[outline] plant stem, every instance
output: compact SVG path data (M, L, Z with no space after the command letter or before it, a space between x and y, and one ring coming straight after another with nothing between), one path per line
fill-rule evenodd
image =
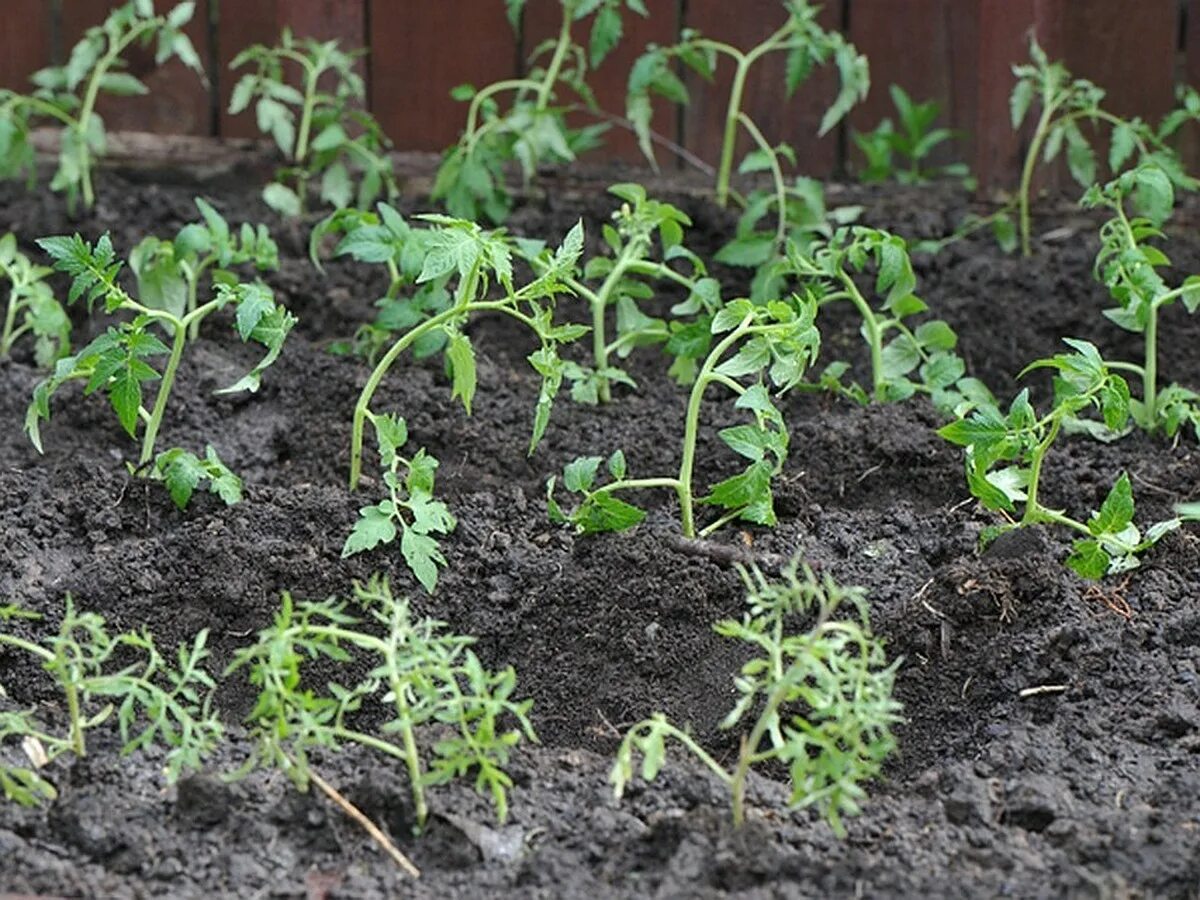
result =
M789 679L782 679L769 696L749 736L743 738L740 748L738 762L731 779L733 821L736 828L742 826L745 820L745 799L746 781L758 747L771 724L778 717L778 709L791 689L793 682Z
M757 126L750 117L740 111L737 117L767 157L776 194L777 211L776 252L782 252L787 232L787 207L786 186L782 170L779 164L778 155Z
M18 305L17 292L15 287L9 292L9 300L2 333L0 333L0 357L7 357L16 339L14 333Z
M420 870L396 846L375 823L318 774L309 767L307 774L311 781L332 801L363 828L408 875L415 879L421 876Z
M1038 445L1033 452L1027 489L1026 509L1021 521L1021 525L1029 525L1040 521L1044 521L1043 514L1050 512L1042 507L1038 499L1038 493L1043 462L1046 454L1056 438L1061 428L1061 418L1056 416L1052 419L1050 429L1046 436Z
M850 276L842 270L839 277L846 289L845 294L858 310L863 320L863 329L869 347L872 373L872 398L877 402L881 399L885 381L883 374L882 345L882 328L878 319Z
M1043 109L1028 150L1023 167L1018 194L1019 206L1019 220L1021 247L1023 256L1028 257L1032 255L1031 243L1030 192L1034 170L1053 117L1058 107L1044 94L1043 99Z
M165 410L167 402L187 340L187 327L180 320L175 319L171 351L150 416L144 433L141 454L139 460L139 467L147 464L153 459L155 443Z
M538 89L537 99L535 108L537 112L544 112L548 107L552 90L557 80L571 43L571 19L569 10L564 5L562 20L553 56Z

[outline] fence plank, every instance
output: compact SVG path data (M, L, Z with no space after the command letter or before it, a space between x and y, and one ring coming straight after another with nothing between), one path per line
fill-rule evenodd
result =
M9 0L5 5L5 14L12 23L20 22L20 27L0 27L0 86L23 92L29 89L28 75L52 63L52 39L51 6L42 0Z
M143 81L149 89L148 95L137 97L101 96L96 108L110 130L140 130L161 133L208 135L214 133L209 88L195 73L176 59L158 67L154 60L155 45L143 46L136 44L124 54L129 64L128 71ZM62 51L66 56L88 27L100 24L117 4L112 0L63 0L61 18ZM203 62L207 64L209 57L209 32L207 24L207 2L199 2L192 20L185 29ZM156 0L155 7L158 12L167 12L177 4L177 0Z
M743 107L771 142L785 141L793 146L798 156L798 172L820 178L835 173L840 166L838 129L822 138L816 137L821 119L836 93L837 76L828 66L815 71L790 100L785 99L785 54L775 53L757 63L748 78ZM685 7L685 25L745 51L767 37L786 20L779 0L743 0L735 4L725 0L690 0ZM732 67L729 60L721 60L714 83L710 84L691 74L686 78L691 100L683 116L684 146L713 165L719 160L726 108L732 79ZM819 19L826 28L837 29L842 25L843 0L825 3ZM750 147L749 137L742 135L737 146L739 155Z
M872 88L866 100L850 112L849 127L860 132L873 130L885 117L898 124L889 89L894 84L905 90L915 102L936 101L942 109L938 127L960 127L953 79L955 40L952 6L967 7L971 4L953 0L908 0L901 18L894 0L851 0L849 38L870 61ZM932 162L944 163L965 158L962 141L944 143L936 152ZM862 153L850 142L848 149L853 167L862 161Z
M434 1L410 5L387 0L370 0L370 44L374 52L371 65L370 107L388 135L403 150L442 150L457 139L466 117L466 105L450 99L449 92L457 84L470 83L478 86L517 75L516 39L506 19L504 5L496 0L460 0L456 3Z
M261 137L252 111L233 116L227 112L231 91L243 72L229 70L229 64L244 48L257 43L272 45L276 44L284 27L289 27L297 37L309 37L321 40L339 39L344 50L361 49L366 43L366 0L255 0L251 2L230 3L226 0L220 6L217 32L220 102L219 133L226 137Z
M648 6L651 16L644 18L628 10L623 11L623 34L619 44L587 79L599 106L610 118L612 126L604 136L605 146L596 154L640 164L647 163L638 146L636 137L624 123L625 101L629 71L648 43L671 44L677 40L680 10L678 0L657 0ZM529 55L540 42L557 36L561 24L562 6L560 0L530 0L525 9L522 28L524 54ZM669 104L664 101L655 101L655 129L672 141L678 141L675 117ZM573 27L573 37L583 48L588 46L591 18ZM596 121L595 115L581 114L570 118L575 127ZM658 155L664 166L670 155L660 150ZM571 96L567 102L576 102ZM544 56L539 62L545 64Z

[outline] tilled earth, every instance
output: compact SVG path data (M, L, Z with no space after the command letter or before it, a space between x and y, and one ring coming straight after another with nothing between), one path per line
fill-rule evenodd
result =
M719 554L695 554L678 541L671 496L649 494L650 518L630 534L580 538L547 522L544 480L576 456L625 448L632 473L670 472L676 465L685 398L654 349L630 359L639 386L603 409L558 402L545 443L532 458L524 453L538 382L524 360L530 342L506 322L487 318L471 326L479 360L479 394L471 418L454 402L440 363L404 361L387 380L376 405L405 415L414 441L440 460L439 491L460 521L444 545L449 563L434 597L416 587L394 548L340 560L341 542L370 493L345 489L351 409L369 369L327 349L369 317L383 283L371 268L334 261L323 278L304 257L305 233L274 221L242 185L137 184L107 172L95 214L72 223L55 196L2 188L0 230L17 230L22 240L77 229L91 238L108 229L123 253L147 232L166 236L194 217L191 197L201 189L231 218L273 221L285 261L268 280L301 322L257 395L214 395L254 360L224 320L211 320L184 363L159 446L214 447L246 481L245 502L228 509L206 494L180 514L160 487L125 474L132 447L102 399L62 390L39 457L20 428L37 372L25 350L0 365L0 595L55 618L67 594L121 628L148 626L165 647L210 628L215 669L269 620L283 590L304 598L347 594L353 581L383 570L418 608L475 637L486 664L515 666L542 743L514 754L510 820L500 827L469 784L434 789L432 827L413 840L406 778L384 760L349 750L317 759L323 775L390 832L425 873L412 883L320 794L299 794L281 774L224 783L250 749L236 725L254 700L249 685L225 684L218 698L231 738L205 772L166 788L157 755L119 756L116 736L101 730L87 759L51 767L60 798L40 810L0 806L0 892L80 897L828 897L841 896L1200 897L1200 543L1193 528L1169 535L1131 575L1089 586L1065 570L1066 536L1038 530L1016 534L977 554L977 534L993 519L968 498L959 452L936 437L937 415L924 401L869 409L814 394L788 401L793 455L778 487L776 530L726 528L715 540L737 554L777 560L801 552L812 565L869 591L874 628L903 661L895 684L906 709L899 750L842 842L811 812L788 812L784 784L755 780L749 824L733 830L721 785L680 754L653 785L635 784L618 805L605 778L622 728L663 710L725 756L736 741L719 730L743 654L710 627L742 609L741 581ZM922 297L958 330L969 369L1007 397L1022 366L1074 335L1132 359L1138 343L1103 320L1104 290L1091 279L1096 222L1059 203L1037 223L1053 235L1030 261L1003 255L982 235L916 261ZM1132 476L1141 521L1153 521L1200 492L1200 456L1194 444L1131 436L1111 444L1068 438L1052 453L1044 477L1046 501L1086 514L1122 470ZM864 203L864 222L924 237L951 231L967 207L953 191L830 189L831 201ZM528 199L510 228L556 241L582 215L593 241L611 206L601 182L564 184ZM1200 324L1173 307L1162 339L1165 378L1200 385ZM43 671L12 653L0 653L0 677L10 701L62 723ZM714 434L735 416L715 391L705 410L699 483L726 476L735 465ZM689 244L709 254L731 234L731 215L665 186L697 222ZM826 358L860 358L854 322L837 313L822 322ZM1166 249L1185 273L1200 270L1200 237L1177 226ZM745 275L718 269L730 297Z

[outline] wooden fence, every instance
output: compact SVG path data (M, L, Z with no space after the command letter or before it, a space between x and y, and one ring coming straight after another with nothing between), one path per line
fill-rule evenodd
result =
M853 152L847 129L869 129L891 111L886 85L897 82L918 99L936 99L944 110L944 123L962 133L952 156L967 160L984 185L1012 183L1024 137L1009 127L1010 66L1026 57L1027 35L1032 27L1052 55L1107 89L1113 112L1155 120L1171 107L1177 81L1200 83L1200 0L826 0L821 15L827 26L840 28L869 57L874 90L843 127L819 141L815 133L836 77L820 70L790 102L783 99L783 58L767 58L747 88L747 110L772 139L790 142L798 151L801 172L821 176L844 172ZM207 87L176 62L156 70L148 53L134 56L131 68L151 86L150 95L108 104L102 111L110 128L242 138L256 134L252 117L225 113L233 81L228 62L248 43L273 43L284 25L299 34L371 48L365 63L370 107L400 150L440 150L456 140L466 108L448 97L451 87L466 81L477 85L521 74L527 52L558 28L560 0L529 0L517 34L507 23L503 0L199 0L190 34L209 70ZM779 0L646 0L650 18L627 14L624 39L591 80L601 106L616 116L623 114L625 82L631 64L648 42L671 43L683 28L695 28L736 45L749 46L768 35L783 20ZM100 21L117 0L4 0L5 16L0 27L0 86L23 88L30 72L62 60L84 28ZM654 128L705 160L716 160L729 73L721 70L715 86L687 78L694 99L685 111L661 106ZM629 160L639 160L634 140L619 128L612 130L605 153ZM166 9L175 0L157 0Z

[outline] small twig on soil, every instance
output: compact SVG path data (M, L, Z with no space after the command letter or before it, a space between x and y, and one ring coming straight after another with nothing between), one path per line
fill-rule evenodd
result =
M1048 684L1022 689L1019 693L1019 697L1026 698L1042 695L1051 694L1059 694L1064 693L1069 689L1069 685L1063 684Z
M393 859L401 869L414 878L420 878L420 871L371 820L331 785L315 772L309 769L307 774L316 786L349 816L357 822Z
M878 464L871 467L862 472L856 479L856 483L861 483L871 475L883 468L883 464Z
M770 569L778 569L789 561L779 554L757 554L736 546L715 543L707 540L693 539L672 535L668 540L668 545L673 549L686 554L705 557L719 563L727 565L731 564L754 565Z

